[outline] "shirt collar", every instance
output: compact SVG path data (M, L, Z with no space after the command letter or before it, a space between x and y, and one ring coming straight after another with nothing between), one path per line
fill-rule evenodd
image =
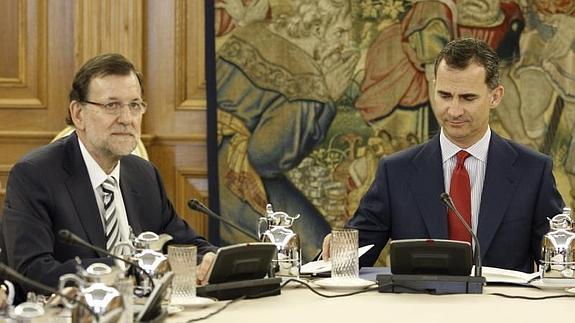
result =
M109 175L115 178L115 179L119 186L120 176L119 177L120 170L120 160L110 174L106 174L103 170L93 158L86 148L78 136L78 140L82 156L86 165L91 183L93 188L94 189L98 188L106 179Z
M481 139L471 146L467 148L463 149L459 147L447 138L442 127L440 134L440 144L442 155L442 160L444 163L451 158L461 150L464 150L471 154L474 157L483 162L486 162L487 158L489 144L491 135L491 130L489 126L484 135Z

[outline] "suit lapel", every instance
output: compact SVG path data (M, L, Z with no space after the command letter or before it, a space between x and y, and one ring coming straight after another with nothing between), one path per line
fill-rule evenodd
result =
M430 142L424 145L418 154L416 154L412 161L413 169L409 178L409 185L412 195L415 200L421 216L423 219L430 237L434 239L447 239L448 234L447 221L447 210L440 200L440 196L444 191L443 169L442 164L441 151L439 143L439 136L435 135Z
M82 157L76 134L74 133L67 138L66 149L66 159L64 165L65 170L69 173L69 177L64 181L70 194L75 208L76 214L80 221L86 237L89 243L104 249L106 248L105 236L102 222L95 196L90 180L89 175ZM105 257L104 253L99 256Z
M482 258L484 257L503 218L509 206L509 204L516 190L516 183L518 183L518 170L515 164L517 158L517 154L509 144L492 131L492 135L487 160L487 164L480 206L478 228L478 237L480 241Z
M120 174L120 184L123 198L129 223L133 231L136 236L143 231L142 230L138 215L139 213L139 205L145 202L140 200L140 195L137 189L138 185L135 181L138 177L138 175L132 174L132 170L129 166L129 160L124 159L121 163Z

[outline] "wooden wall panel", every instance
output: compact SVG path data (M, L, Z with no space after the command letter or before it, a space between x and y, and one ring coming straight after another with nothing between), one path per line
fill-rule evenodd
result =
M172 201L176 210L188 223L202 235L207 236L208 230L205 216L189 210L186 203L194 197L207 205L208 196L207 177L207 168L204 162L205 160L204 155L197 152L206 151L206 145L192 136L187 135L155 137L154 142L149 148L148 151L150 158L158 168L162 176L168 195L172 197Z
M2 43L2 47L11 48L3 50L2 57L2 65L0 77L0 109L29 108L45 108L47 95L47 76L45 69L47 64L46 49L47 37L46 28L47 7L45 1L28 1L11 1L6 7L7 11L1 15L11 15L0 22L4 30L12 31L13 35L6 33L3 39L7 43Z
M148 100L151 108L147 116L152 123L148 122L145 127L147 131L160 135L177 133L198 134L205 136L206 127L205 100L205 89L204 54L203 1L174 1L148 1L148 12L155 12L148 19L148 35L146 48L147 56L147 74L155 76L147 79L148 88L153 89L155 94L152 99L151 92Z
M166 184L167 191L173 198L174 205L179 214L201 234L207 235L207 221L205 217L187 209L187 202L191 197L207 203L206 103L205 94L203 6L203 1L170 0L161 2L155 1L147 2L147 12L154 12L147 19L146 64L147 98L150 108L145 117L144 124L145 133L153 134L154 139L150 147L150 158L159 169Z
M75 22L76 38L75 36L76 70L88 59L99 54L109 52L120 53L133 62L138 69L143 70L143 37L145 21L143 19L144 2L139 0L76 0L75 14L76 18Z
M0 10L0 20L3 32L0 35L0 43L4 45L0 47L0 83L11 82L9 81L19 79L19 72L20 56L19 52L23 47L19 47L19 37L24 35L19 24L23 19L23 11L17 2L12 1L3 3L2 10Z
M176 27L175 39L176 47L176 66L178 66L176 81L176 89L177 109L204 110L206 106L205 93L205 52L203 30L204 30L205 18L203 14L197 15L204 12L204 5L203 1L178 1L176 7Z
M175 198L176 202L175 207L180 210L184 210L180 214L197 232L205 237L208 237L208 223L207 216L199 212L190 210L187 206L188 201L193 198L196 199L205 205L208 205L208 184L207 173L205 169L181 168L176 170L176 188L177 194Z
M37 0L3 0L1 9L8 8L13 19L0 19L0 28L2 32L3 48L15 48L15 51L3 51L0 64L5 65L10 64L18 72L9 72L4 68L0 68L5 74L0 76L0 138L3 132L19 132L24 134L28 132L51 131L55 133L63 127L67 104L67 90L62 86L69 83L73 74L72 38L73 34L73 2L54 0L49 1ZM15 19L17 28L13 27ZM18 155L12 160L17 160Z

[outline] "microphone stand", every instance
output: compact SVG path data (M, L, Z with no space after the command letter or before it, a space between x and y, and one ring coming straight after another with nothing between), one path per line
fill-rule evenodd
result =
M459 220L464 226L469 233L471 233L472 238L474 242L474 253L473 251L474 256L475 266L474 276L478 277L482 276L482 266L481 259L480 246L479 239L470 227L461 214L455 206L451 198L448 194L444 192L440 197L444 204L457 216Z
M196 199L192 199L188 201L188 207L193 210L200 212L209 216L235 229L256 241L260 241L260 239L252 233L223 218L208 208Z
M234 275L236 277L229 281L215 283L211 282L208 285L198 286L196 292L198 296L215 298L221 300L237 299L239 297L245 297L249 298L255 295L258 297L270 296L280 294L280 285L282 281L281 277L259 278L242 278ZM213 265L212 272L225 270L235 272L236 268L235 261L241 261L245 253L232 252L232 246L228 247L224 247L219 250ZM234 229L259 242L259 238L250 232L219 216L196 199L192 199L187 202L189 208L207 215L229 226ZM228 253L221 253L221 249L227 249ZM252 257L258 256L257 253L249 256ZM237 250L241 251L246 249L238 248ZM249 259L252 264L254 259ZM222 261L218 261L219 256ZM243 273L245 275L250 273Z
M473 257L476 263L474 276L443 275L427 274L380 274L376 276L380 292L422 293L441 294L482 294L486 278L482 277L480 247L479 240L472 230L452 203L451 199L447 193L441 193L441 199L450 210L452 210L470 233L475 244L474 256Z

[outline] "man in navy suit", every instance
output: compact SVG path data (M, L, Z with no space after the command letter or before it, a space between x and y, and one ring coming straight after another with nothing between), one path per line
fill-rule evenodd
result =
M76 271L75 257L80 257L83 267L95 262L112 262L102 254L81 247L59 242L58 233L61 229L67 229L94 245L104 249L112 250L114 243L130 240L131 231L136 235L144 231L171 234L176 243L197 245L201 261L198 270L199 280L204 276L213 260L216 248L203 238L197 235L177 214L167 196L157 169L151 163L131 154L139 140L142 117L147 107L143 99L143 89L141 76L130 62L119 54L106 54L90 59L76 74L70 96L68 123L75 126L76 132L26 155L11 170L7 186L2 230L8 265L30 278L56 287L60 275Z
M440 199L441 193L449 191L458 151L465 150L470 156L463 162L469 178L470 194L470 225L479 238L483 265L527 272L532 272L536 261L540 258L542 236L549 230L547 217L560 213L564 204L557 190L552 170L552 162L549 157L502 138L489 128L489 114L501 101L505 90L499 83L497 54L482 41L468 38L455 40L447 44L436 60L435 69L433 111L442 131L428 142L397 153L381 160L374 181L362 200L354 216L346 225L359 229L359 245L375 244L373 248L360 259L361 266L372 266L388 240L424 238L441 239L454 239L449 233L456 224L448 220L448 212ZM330 234L324 240L324 255L329 257Z

